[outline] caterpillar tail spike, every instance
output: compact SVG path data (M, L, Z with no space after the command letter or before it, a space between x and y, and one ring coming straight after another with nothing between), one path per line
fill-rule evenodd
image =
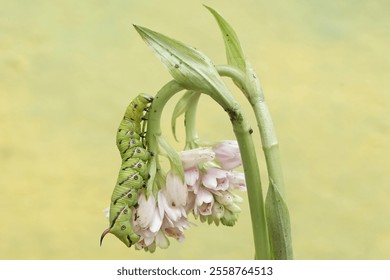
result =
M111 228L106 228L108 229L104 230L101 236L100 241L100 246L102 246L102 243L104 238L107 234L108 233L110 232Z
M104 230L100 238L100 245L101 247L104 238L108 233L112 233L113 234L118 238L128 247L130 247L138 241L140 237L135 233L133 232L129 226L122 225L121 228L122 232L118 232L114 225L113 227L108 228Z

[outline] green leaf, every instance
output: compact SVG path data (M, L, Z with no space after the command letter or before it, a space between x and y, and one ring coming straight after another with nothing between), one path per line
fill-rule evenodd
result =
M264 98L261 88L260 82L250 63L246 58L240 43L238 37L233 29L229 23L218 13L213 9L207 6L205 6L212 14L215 18L220 28L224 41L227 60L229 65L234 67L243 73L244 77L244 81L242 83L234 79L234 83L240 88L243 89L245 95L249 98L251 94L259 92L260 96L251 96L255 99L260 98L262 101Z
M194 100L199 97L196 95L194 91L187 91L183 96L177 103L173 111L171 121L171 126L174 137L177 142L176 129L176 119L180 116L186 112L191 104L194 104Z
M231 95L228 90L210 59L201 52L190 46L144 27L134 25L137 31L148 45L154 50L157 55L166 66L173 77L177 82L187 89L208 94L221 104L232 104Z
M213 9L207 6L205 6L212 14L215 18L219 26L222 33L225 45L228 64L236 67L244 72L246 71L246 61L244 53L242 49L238 38L234 30L224 18L217 12Z
M268 229L274 259L279 260L289 260L293 259L293 255L291 234L291 230L289 214L287 206L277 186L271 181L268 191L265 204L266 214Z

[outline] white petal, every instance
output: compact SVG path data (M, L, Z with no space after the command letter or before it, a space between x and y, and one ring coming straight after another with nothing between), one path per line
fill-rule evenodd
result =
M155 211L155 215L154 215L149 228L151 232L158 232L160 229L162 224L163 216L160 215L159 211Z
M214 199L212 194L204 188L200 188L198 193L196 197L196 205L198 205L198 206L204 203L209 203L213 201Z
M150 225L154 217L153 216L157 213L156 208L156 204L153 195L149 196L148 200L143 194L141 194L138 200L139 205L136 211L136 214L137 218L136 223L138 223L141 228L148 228Z
M159 211L163 218L163 212L170 220L175 221L177 221L182 215L182 207L184 212L184 207L181 206L177 207L172 205L172 202L169 201L166 196L166 191L160 191L159 194Z
M217 179L221 179L226 178L227 174L228 173L224 170L223 170L216 168L209 168L208 167L207 172L202 178L202 182L204 186L211 189L215 189L217 187L218 183Z
M199 177L199 169L196 167L195 167L185 170L185 180L186 184L190 186L194 186Z
M176 206L183 206L186 204L187 198L187 187L184 183L179 176L175 175L171 172L170 171L167 175L166 180L166 195L168 199L172 203Z

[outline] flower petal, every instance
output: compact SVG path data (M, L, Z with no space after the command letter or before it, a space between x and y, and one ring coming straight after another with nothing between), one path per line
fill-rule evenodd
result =
M135 216L137 217L136 222L141 228L145 228L149 227L154 216L156 211L156 204L153 195L149 196L149 199L146 199L145 195L141 194L138 199L138 203L139 205L136 211L137 211L136 215Z
M224 170L223 170L216 168L209 168L208 167L207 172L202 178L202 182L205 187L212 189L216 189L218 185L218 183L221 183L223 178L224 180L227 176L227 172Z
M166 180L166 194L167 198L173 206L183 206L186 204L187 198L187 186L184 184L179 176L174 174L170 171L167 175Z
M197 148L195 149L182 151L179 153L185 170L190 168L195 167L199 164L211 161L215 158L215 154L212 150L211 148L203 147L201 148Z
M185 173L185 181L187 185L193 187L198 179L199 179L199 169L195 166L191 168L185 170L184 175Z

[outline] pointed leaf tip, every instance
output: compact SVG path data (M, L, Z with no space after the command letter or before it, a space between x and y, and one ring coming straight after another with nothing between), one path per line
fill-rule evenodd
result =
M285 202L283 197L280 192L278 187L271 179L265 202L266 213L269 235L270 237L274 255L274 258L279 260L286 259L293 259L293 254L291 234L291 229L289 213L288 208Z
M162 34L140 26L136 26L135 28L143 39L154 51L166 67L174 79L186 89L213 94L217 91L223 93L229 92L210 59L200 51L186 44L171 38Z
M243 71L247 70L246 69L246 59L238 38L234 30L228 22L215 10L207 6L205 6L215 18L220 28L224 40L228 64L234 66Z

